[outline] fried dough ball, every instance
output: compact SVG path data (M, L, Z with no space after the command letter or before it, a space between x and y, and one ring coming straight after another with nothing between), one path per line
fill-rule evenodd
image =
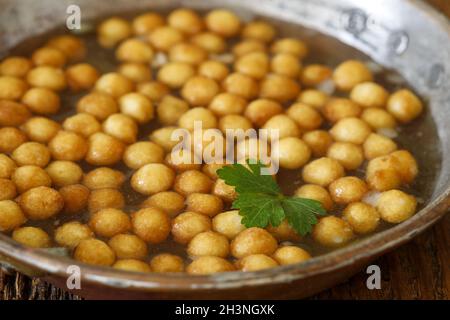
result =
M307 89L309 90L303 90L300 94L297 100L298 101L305 104L309 105L319 110L325 105L329 98L327 94L321 91L312 89Z
M34 68L27 73L26 79L29 85L36 87L43 88L55 91L60 91L66 88L67 82L63 70L54 67L48 66L39 66Z
M203 129L209 129L217 127L217 120L215 116L211 110L201 107L190 109L190 110L186 112L180 117L178 121L178 125L183 128L190 130L195 130L195 122L200 121Z
M11 56L4 59L0 64L0 75L21 78L23 78L33 66L31 60L27 58L18 56Z
M230 114L222 117L219 119L219 123L218 126L221 131L225 134L226 134L227 130L235 131L237 130L241 130L246 131L253 128L252 124L246 117L239 115Z
M16 241L25 246L33 248L47 248L51 246L51 240L48 234L43 230L39 228L35 227L23 227L14 230L12 234L12 239Z
M118 60L123 62L142 63L149 63L152 61L154 54L153 50L150 45L143 41L135 38L131 38L121 42L117 49L115 53Z
M17 228L24 224L27 220L27 219L19 205L15 202L11 200L2 200L0 203L0 232L8 232Z
M42 114L54 114L58 112L60 108L60 98L58 94L49 89L43 88L30 88L23 96L21 100L33 113Z
M154 244L160 243L166 240L171 230L171 222L169 216L164 211L154 208L144 208L132 214L132 224L133 232L143 240L146 242Z
M149 81L151 82L147 82L139 83L137 87L137 92L143 95L148 98L152 102L158 102L165 96L170 93L169 87L162 83L163 82L153 81Z
M295 241L297 242L301 240L301 238L299 234L293 228L285 218L279 225L275 227L271 225L270 225L265 229L268 231L279 241Z
M117 139L109 135L99 132L90 136L88 142L88 148L85 159L89 164L100 166L112 165L120 161L122 157L125 147L124 143Z
M350 98L359 105L365 108L385 108L386 104L389 97L389 94L386 89L379 85L373 82L365 82L357 85L353 88L350 94Z
M86 63L81 63L70 66L66 69L65 73L67 81L68 86L72 91L77 92L83 90L87 90L93 88L93 87L100 76L99 71L95 67L90 64Z
M198 65L207 59L208 55L207 51L200 47L192 43L184 42L175 45L170 48L169 53L169 57L170 61L176 62L187 63L193 65Z
M194 67L187 63L181 62L170 62L163 65L158 71L157 75L157 79L162 83L173 89L177 89L183 87L188 81L191 78L195 75L195 71Z
M220 168L222 168L227 165L226 164L220 163L211 163L207 164L204 164L202 168L202 172L209 176L211 179L215 181L216 180L219 178L217 172Z
M224 180L220 179L217 179L214 184L212 189L212 193L215 195L219 196L223 201L228 203L232 202L236 199L237 195L237 194L233 186L230 186L226 184Z
M119 100L120 112L132 118L139 123L142 124L146 123L153 119L154 115L154 108L152 103L145 95L138 93L129 93L122 96Z
M286 112L286 114L296 122L298 126L302 129L309 130L307 131L318 129L322 124L323 120L319 112L314 108L308 105L301 103L297 102L290 106Z
M74 249L82 240L93 238L94 234L90 228L86 225L82 224L77 221L73 221L64 224L56 229L54 237L56 243L61 246L66 247L70 249Z
M356 177L350 176L346 176L348 177L343 177L336 180L329 185L329 189L331 197L333 201L339 204L348 204L348 203L360 201L368 191L368 187L364 181Z
M14 161L6 155L1 153L0 154L0 178L10 178L16 169L16 165Z
M106 167L100 167L89 172L84 175L82 184L92 190L109 188L112 189L120 189L122 185L125 181L125 175L120 171L116 170Z
M167 21L170 26L190 35L196 34L203 30L203 22L200 16L194 11L190 9L185 8L181 8L173 11L168 16Z
M57 68L62 68L66 63L66 57L63 52L58 49L51 47L42 47L32 52L31 59L33 63L37 66L49 66Z
M222 93L215 96L209 105L209 109L214 112L218 116L223 116L233 114L241 114L245 109L247 105L247 101L243 98L239 96L233 94L227 93Z
M275 157L279 160L280 167L288 169L296 169L300 168L308 162L310 158L311 154L310 149L307 144L300 139L295 137L287 137L280 140L272 147L272 151L271 155Z
M262 21L253 21L246 24L241 32L241 36L244 38L252 39L268 43L271 42L276 35L276 31L274 27L270 24L266 22Z
M373 232L378 227L380 219L380 214L375 208L370 205L363 202L355 202L350 204L344 209L343 214L343 219L347 221L350 225L355 233L360 234L365 234Z
M423 109L423 105L420 99L413 93L409 90L403 89L396 92L390 96L387 105L387 109L396 119L402 123L408 123L415 119L421 114Z
M153 12L147 12L140 15L133 19L132 23L132 27L135 34L140 35L144 35L148 34L155 29L164 25L166 20L160 14Z
M217 83L212 79L200 76L194 76L187 81L184 85L181 91L181 94L184 99L193 106L198 106L205 105L209 104L212 100L219 92L219 87Z
M164 152L163 148L156 144L152 142L140 141L127 147L124 153L123 158L124 163L131 169L138 169L147 164L154 163L162 163L164 159Z
M63 125L64 130L73 132L78 134L86 138L97 132L101 131L101 125L94 116L88 113L79 113L70 117L69 117L64 120Z
M278 114L269 119L263 126L262 129L268 130L268 136L270 139L271 131L278 132L279 136L279 140L288 137L300 137L301 132L295 121L288 116L283 114Z
M28 88L27 83L21 79L13 77L7 76L0 76L0 99L11 100L18 100L24 95Z
M219 61L212 60L208 60L203 62L199 65L199 66L197 71L200 76L202 76L213 79L214 80L220 82L224 80L228 75L229 74L229 70L227 66L223 63Z
M148 65L144 63L127 62L119 65L117 72L122 75L135 82L138 86L151 80L152 76L151 70Z
M58 49L58 50L62 51L69 61L75 61L80 60L84 58L86 54L86 47L83 41L79 38L75 36L71 35L60 35L52 38L47 42L46 46Z
M105 119L109 116L119 111L119 107L115 101L110 95L103 93L97 92L93 92L83 97L78 101L77 106L77 111L80 112L89 114L101 121Z
M116 17L112 17L105 20L98 26L97 33L98 41L100 45L107 48L111 48L123 40L131 36L132 32L132 28L129 22L124 19Z
M345 118L358 117L360 116L362 110L360 106L351 100L344 98L331 98L325 105L323 111L325 118L329 121L333 123Z
M177 127L173 126L167 126L153 131L150 135L150 140L155 143L162 147L166 152L170 152L179 142L178 140L172 139L171 138L172 135L174 131L178 129Z
M88 208L89 212L94 213L99 211L103 209L122 209L125 205L125 200L123 194L119 191L115 189L108 189L107 188L103 189L91 190L88 200Z
M137 138L138 131L138 127L135 121L130 117L124 114L113 114L106 119L103 123L102 127L104 132L117 139L124 143L129 144L136 142Z
M393 162L395 167L399 174L403 182L407 184L411 183L414 180L418 173L418 165L415 158L409 151L405 150L397 150L390 154L390 156Z
M49 174L42 168L37 166L31 165L27 165L19 167L15 170L11 177L11 179L14 183L17 189L20 194L30 189L42 186L49 187L52 185L52 180Z
M257 99L248 104L244 114L252 123L258 127L262 127L267 121L276 115L282 113L283 109L281 105L277 102L267 99Z
M58 132L61 128L60 124L50 119L43 117L32 117L23 125L22 129L27 135L30 140L42 143L47 143L55 137Z
M197 234L211 230L211 219L205 215L194 212L184 212L175 217L172 221L171 233L174 240L181 244L186 244L190 242Z
M21 125L27 121L31 117L31 113L24 104L18 103L13 101L5 100L0 100L0 126L4 127L7 126L16 127Z
M397 144L391 139L387 137L378 134L372 133L366 140L363 145L364 153L365 158L369 160L378 157L386 155L391 153L397 150Z
M228 261L224 259L219 257L209 256L200 257L192 262L187 266L186 271L188 274L201 275L207 275L217 273L234 271L235 269L233 265Z
M347 60L338 66L334 71L333 76L333 80L338 89L344 91L349 91L359 84L373 80L373 76L371 72L366 65L359 61L355 60Z
M174 217L184 209L185 205L185 198L181 195L175 192L171 191L164 191L155 194L151 196L142 203L141 202L141 207L145 208L148 207L153 207L162 210L167 213L170 217Z
M119 98L128 93L134 90L134 86L133 82L124 76L118 73L114 72L110 72L102 75L97 81L95 85L96 91L107 94L114 98Z
M266 77L261 81L260 88L260 97L263 98L272 99L281 102L286 102L290 100L294 100L298 95L300 91L300 87L298 83L291 78L280 75L275 74L271 74Z
M345 172L343 166L336 160L327 157L323 157L318 159L314 160L306 165L303 169L302 176L304 181L308 183L315 184L319 185L324 187L328 185L339 178L343 177Z
M270 255L274 253L278 245L276 240L269 232L264 229L254 227L252 228L246 229L237 235L233 240L231 244L231 254L236 258L240 259L250 255L259 254L263 254Z
M318 85L327 80L331 77L332 73L332 70L328 67L324 65L316 64L310 64L312 65L305 66L302 71L301 77L301 81L303 85L310 87L313 87Z
M306 57L308 53L308 49L305 43L300 40L292 38L283 38L274 42L272 46L271 47L271 52L276 54L281 53L286 53L291 54L299 58L300 60Z
M57 187L61 187L69 185L78 184L81 180L83 176L83 171L79 165L73 162L69 161L53 161L47 166L46 170L50 177L53 183Z
M338 247L343 245L349 242L355 236L349 223L342 219L334 216L328 216L323 218L319 219L318 223L314 226L312 234L313 239L320 244L327 247Z
M34 142L25 142L14 150L11 156L11 158L15 161L17 165L21 166L28 165L33 165L41 167L45 167L49 163L51 155L50 156L50 151L48 147L40 143Z
M0 178L0 201L6 200L10 200L15 198L17 194L16 186L13 181L12 181L8 179Z
M192 193L187 196L186 201L186 206L187 204L186 210L203 214L208 216L213 217L222 211L223 207L223 203L221 199L217 196L209 194L201 193Z
M328 131L322 130L313 130L303 134L302 139L311 149L312 153L315 157L321 157L326 155L328 149L333 142L331 136Z
M161 51L167 51L173 46L178 43L182 42L185 38L182 32L175 28L168 26L160 26L162 27L155 28L150 34L148 38L153 47Z
M45 220L56 215L63 209L64 205L64 201L62 197L59 192L54 189L44 186L34 188L30 189L21 195L19 200L19 204L26 215L32 220Z
M157 163L151 163L145 165L136 171L133 175L131 179L131 185L134 190L142 194L147 195L155 194L156 193L169 190L172 186L175 179L175 174L172 169L163 164Z
M208 53L213 54L220 54L226 50L227 44L224 38L217 34L212 32L203 32L192 36L190 39L191 42L207 51Z
M238 269L245 272L250 272L262 270L276 267L279 264L275 260L267 255L263 254L253 254L243 257L242 259L238 260L236 264Z
M21 130L17 128L13 127L4 127L0 129L0 152L5 153L10 153L22 144L28 140L27 135Z
M370 125L373 129L390 128L395 128L397 124L395 119L390 113L383 109L377 108L365 108L360 118Z
M209 12L205 18L206 27L211 31L220 35L224 37L232 37L238 34L241 28L241 23L239 18L232 12L228 10L222 9L216 9Z
M82 240L75 249L74 254L74 259L81 262L93 265L106 266L110 266L114 264L115 260L115 254L113 250L104 242L100 240L91 238Z
M277 261L279 265L286 265L300 263L310 259L311 255L305 250L299 247L293 246L283 246L276 250L274 254L273 253L273 258Z
M329 148L327 152L327 157L336 160L347 170L355 170L361 166L364 160L363 149L358 145L348 142L334 142Z
M150 264L153 271L154 272L164 273L169 272L184 272L184 263L182 258L176 255L166 253L162 253L155 256L151 259Z
M84 158L88 150L88 144L86 140L81 136L76 133L68 131L59 131L58 133L48 144L52 157L57 160L78 161Z
M147 273L152 271L150 266L146 263L142 261L134 259L123 259L115 262L112 267L115 269L133 272L136 272Z
M157 113L159 122L164 125L175 125L178 121L181 116L189 110L189 104L185 101L171 95L166 95L160 102L157 107Z
M110 238L121 233L125 233L131 229L131 221L129 216L124 212L118 209L111 208L107 208L98 211L92 214L89 221L89 225L96 235L101 237Z
M228 238L221 234L211 231L207 231L198 234L190 241L187 248L187 252L191 257L212 256L216 256L224 258L228 257L229 251L229 243Z
M212 221L212 229L217 232L224 235L231 240L233 239L246 228L241 222L242 218L238 210L233 210L220 213L215 216Z
M266 44L260 41L252 39L246 39L241 41L234 45L233 49L232 47L232 52L235 57L239 57L252 52L265 52L267 51Z
M64 204L63 213L70 215L76 214L84 210L87 206L90 194L90 192L88 188L80 184L73 184L75 185L70 185L60 188L59 192L64 200Z
M169 154L165 158L165 163L173 169L178 172L190 170L199 170L201 166L202 161L200 157L193 152L188 149L183 148L179 150L174 150Z
M255 98L259 93L259 86L258 82L254 79L246 75L239 73L235 72L230 74L224 79L222 84L225 91L234 94L238 95L244 98L249 100Z
M335 141L344 142L348 142L360 145L364 142L371 132L371 127L359 118L351 117L349 118L345 118L340 120L334 125L330 131L330 133Z
M181 194L186 196L193 193L209 193L212 187L213 182L211 180L208 176L201 172L196 170L189 170L184 172L183 172L176 177L174 187L175 191Z
M267 54L263 52L252 52L241 56L238 58L234 65L234 69L238 72L245 75L249 76L255 79L261 79L265 77L269 70L270 64L269 58Z
M409 195L402 191L398 190L390 190L382 193L379 198L377 202L376 207L382 219L387 222L392 223L399 223L404 221L411 217L416 212L417 202L414 196Z
M320 202L325 210L330 211L333 207L334 203L328 191L323 187L318 185L312 184L303 185L295 191L295 196L308 199L312 199Z

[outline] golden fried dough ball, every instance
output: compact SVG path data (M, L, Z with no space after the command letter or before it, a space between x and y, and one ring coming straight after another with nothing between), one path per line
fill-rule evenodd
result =
M117 60L124 62L143 63L149 63L152 61L154 54L152 47L147 43L142 40L133 38L121 42L117 49L115 53Z
M297 100L298 101L311 106L319 110L325 105L329 98L327 94L321 91L313 89L302 90Z
M377 108L365 108L360 118L370 125L373 129L390 128L395 128L397 124L395 118L390 113L383 109Z
M302 67L301 63L297 57L291 54L287 53L279 53L272 58L270 62L270 67L271 71L277 74L288 77L292 78L296 78L300 74Z
M355 202L350 204L344 209L343 214L343 219L347 221L353 229L355 233L360 234L366 234L374 231L378 227L380 219L380 214L375 208L370 205L363 202Z
M132 28L129 22L124 19L116 17L112 17L105 20L98 26L97 31L97 36L99 44L104 47L109 48L113 47L120 42L131 36L132 32Z
M246 131L253 128L252 123L246 117L239 115L232 114L221 117L219 120L219 122L218 126L221 131L225 134L226 134L227 130L235 131L237 130L241 130Z
M111 208L107 208L98 211L92 214L89 221L89 225L96 235L101 237L110 238L121 233L125 233L131 229L131 221L129 216L124 212L118 209Z
M336 86L340 90L345 91L349 91L359 84L373 80L373 76L371 72L366 65L359 61L355 60L347 60L339 65L334 71L333 76L333 80Z
M223 52L226 50L227 44L224 38L216 33L210 32L203 32L192 36L190 39L191 42L207 51L208 53L213 54L218 54Z
M219 87L217 83L212 79L201 76L194 76L187 81L184 85L181 91L181 94L184 99L193 106L198 106L205 105L209 104L212 100L219 92Z
M185 196L194 193L209 193L212 187L213 183L211 179L205 174L199 171L195 170L189 170L181 173L176 177L174 185L174 189L179 193Z
M227 66L223 63L219 61L212 60L208 60L203 62L199 65L199 66L197 71L200 76L202 76L213 79L214 80L220 82L224 80L228 75L229 74L229 70Z
M125 147L124 143L117 139L109 135L99 132L90 136L88 142L88 148L85 159L89 164L100 166L112 165L120 161L122 157Z
M140 272L145 273L150 272L152 271L150 266L146 263L142 261L134 259L123 259L115 262L112 267L115 269L133 272Z
M60 188L59 192L64 200L64 204L63 213L70 215L76 214L82 212L87 206L90 194L90 192L88 188L80 184L73 184L75 185L70 185Z
M313 239L320 244L327 247L338 247L343 245L350 241L354 236L352 229L349 223L342 219L334 216L326 216L328 217L321 218L318 223L314 226L312 234Z
M152 258L150 264L153 272L158 272L162 273L169 272L184 272L184 263L181 257L171 254L166 253L162 253L157 255Z
M290 100L294 100L298 95L300 91L300 87L298 83L291 78L276 74L271 74L266 77L261 81L260 88L260 98L272 99L281 103L286 102Z
M274 42L272 46L271 47L271 52L276 54L281 53L288 53L293 55L299 58L300 59L302 59L306 57L308 53L308 49L305 43L300 40L292 38L283 38Z
M33 165L41 167L45 167L49 163L51 155L50 156L50 151L48 147L40 143L34 142L25 142L14 150L11 156L11 158L15 161L17 165L21 166L28 165Z
M302 71L301 78L301 83L306 86L311 87L317 86L330 78L332 74L332 70L327 66L319 64L310 64L312 65L305 66Z
M330 211L333 207L334 203L328 191L323 187L318 185L312 184L303 185L295 191L295 196L308 199L312 199L320 202L325 210Z
M164 125L175 125L178 121L181 116L189 110L189 104L185 101L171 95L166 95L160 102L157 107L157 113L159 122Z
M4 127L0 129L0 152L6 153L10 153L22 144L28 140L27 135L21 130L17 128L13 127ZM26 128L23 129L26 130Z
M93 88L100 75L99 71L95 67L90 64L86 63L80 63L71 66L67 68L65 72L67 83L69 87L72 91L77 92L83 90L87 90Z
M387 105L387 109L396 119L402 123L407 123L413 120L418 117L421 113L423 109L423 105L420 99L413 93L409 90L403 89L396 92L390 96Z
M267 54L263 52L252 52L241 56L238 58L234 65L234 69L238 72L256 79L261 79L265 77L269 70L270 64L269 58Z
M110 72L102 75L97 81L95 85L96 91L107 94L116 99L134 90L134 84L131 80L124 76L118 73L114 72Z
M302 129L309 130L307 131L318 129L322 124L323 120L319 112L314 108L308 105L301 103L297 102L290 106L286 112L286 114L296 122L298 126Z
M157 13L153 12L147 12L140 15L133 19L132 24L133 32L138 35L144 35L148 34L155 29L164 25L165 21L164 17Z
M60 98L58 94L49 89L45 88L30 88L23 96L21 101L34 113L47 115L54 114L58 112L60 108Z
M4 127L7 126L17 127L21 125L27 121L31 116L31 114L27 107L23 104L12 101L6 100L0 100L0 126Z
M57 68L62 68L66 63L66 57L63 52L58 49L51 47L42 47L32 52L31 59L33 63L37 66L49 66Z
M327 152L327 157L336 160L347 170L355 170L361 166L364 160L363 149L358 145L348 142L334 142L329 148Z
M386 89L379 85L373 82L365 82L357 85L353 88L350 94L350 98L355 102L361 106L365 108L385 108L386 104L389 97L389 94Z
M198 33L203 30L204 25L202 20L200 16L194 11L190 9L185 8L181 8L173 11L168 15L167 19L168 25L181 31L187 34L192 35Z
M281 105L278 102L267 99L257 99L248 104L244 114L254 125L258 127L262 127L267 121L276 115L282 113L283 109Z
M293 241L297 242L301 240L301 238L299 234L293 228L285 218L280 224L276 227L270 225L265 229L274 237L279 241Z
M161 51L167 51L174 45L183 41L185 37L182 32L175 28L168 26L162 26L154 29L150 34L148 38L149 41L153 47Z
M209 109L214 112L218 116L223 116L233 114L241 114L245 109L247 105L247 101L243 98L239 96L233 94L227 93L221 93L214 97L214 98L209 105Z
M238 210L233 210L220 213L215 216L212 221L212 226L213 230L221 234L225 235L228 239L232 240L241 232L246 228L241 222L242 218Z
M33 65L30 59L24 57L18 56L11 56L4 59L0 64L0 75L4 76L8 76L20 78L24 77L32 67Z
M52 38L47 42L46 46L58 49L63 52L69 61L75 61L80 60L84 58L86 54L86 46L84 42L79 38L75 36L71 35L60 35Z
M188 81L191 78L195 75L195 68L191 65L187 63L183 62L170 62L165 64L158 70L157 77L158 81L164 84L173 89L177 89L183 87Z
M367 123L358 118L351 117L349 118L345 118L340 120L331 128L330 133L335 141L344 142L348 142L356 144L361 145L369 135L371 133L371 129Z
M88 151L88 143L85 138L78 134L73 132L67 131L59 131L55 137L48 144L52 157L57 160L78 161L83 159Z
M417 202L414 196L409 195L402 191L398 190L390 190L382 193L379 198L377 202L376 207L382 219L387 222L392 223L399 223L404 221L411 217L416 212Z
M166 126L168 127L163 127L152 132L149 137L151 141L161 146L166 152L170 152L179 142L178 140L171 139L171 137L174 131L178 129L177 127L173 126Z
M167 86L161 82L155 81L151 81L147 82L139 83L137 87L137 93L139 93L150 99L151 102L158 102L165 96L170 93L168 86Z
M51 246L51 240L49 236L45 231L40 228L34 227L23 227L14 230L12 234L12 239L28 247L35 248L47 248Z
M244 38L253 39L264 42L271 42L276 35L276 31L274 27L270 24L266 22L262 21L253 21L246 24L243 28L241 35Z
M169 60L173 62L177 62L186 63L197 66L208 58L208 54L206 50L201 47L194 44L186 42L182 42L175 45L170 48L169 53Z
M321 157L326 155L328 149L333 142L330 134L325 130L313 130L303 134L302 139L311 149L312 153L315 157Z
M74 252L74 259L81 262L93 265L106 266L110 266L114 264L115 260L115 254L113 250L104 242L100 240L96 239L84 239L79 243Z
M368 191L368 187L364 181L356 177L351 176L347 176L338 179L334 181L329 185L329 189L331 197L333 201L339 204L348 204L348 203L360 201Z
M212 190L212 194L219 196L223 201L228 203L232 202L237 198L237 194L233 186L230 186L226 184L224 180L220 179L217 179L214 183Z
M83 177L83 171L79 165L73 162L69 161L53 161L47 166L46 170L50 177L53 183L57 187L63 187L69 185L78 184Z
M138 169L147 164L154 163L162 163L164 159L164 149L155 143L147 141L141 141L128 146L124 153L123 158L124 163L131 169Z
M8 76L0 76L0 99L11 100L18 100L24 95L28 88L28 84L24 81L22 79Z
M267 255L263 254L253 254L243 257L242 259L238 260L236 264L239 270L246 272L250 272L262 270L276 267L279 264L275 260Z
M16 169L16 165L14 161L6 155L1 153L0 154L0 178L10 178Z
M249 76L239 73L235 72L230 74L224 79L222 84L225 91L234 94L238 95L246 99L252 99L258 96L259 92L259 85L257 81Z
M120 189L125 180L125 175L120 171L116 170L106 167L100 167L89 172L84 175L82 184L92 190L108 188L115 189Z
M224 259L219 257L209 256L205 256L197 259L187 266L186 271L188 274L199 275L207 275L217 273L234 271L235 269L233 265L228 261Z
M47 171L40 167L32 165L26 165L17 168L12 175L11 178L20 194L30 189L42 186L49 187L52 185L52 180L50 176Z
M357 104L351 100L344 98L330 98L326 103L323 109L323 113L326 119L331 122L334 123L342 119L346 118L355 117L359 117L363 109Z
M397 150L397 144L391 139L382 135L371 133L366 140L363 145L364 153L365 158L369 160L378 157L382 156L387 155Z
M272 130L278 134L279 140L287 137L300 137L301 132L298 126L295 121L288 116L283 114L278 114L269 119L263 126L262 129L268 130L268 138L270 138Z
M279 162L281 168L290 169L296 169L300 168L308 162L311 156L311 151L308 145L300 139L295 137L287 137L281 139L276 143L272 147L272 151L271 155L277 158Z
M339 178L343 177L345 172L343 166L336 160L327 157L323 157L318 159L314 160L306 165L303 169L302 176L304 181L308 183L315 184L322 186L327 186L331 183Z
M19 200L19 204L26 215L32 220L44 220L56 215L63 209L64 205L64 201L62 197L59 192L54 189L44 186L33 188L27 191L21 195Z
M190 242L197 234L211 230L211 222L210 218L202 214L194 212L184 212L175 217L172 221L171 233L174 240L179 243L186 244Z
M274 254L273 253L273 258L281 265L286 265L300 263L310 259L311 255L305 250L299 247L293 246L283 246L276 250Z
M163 164L157 163L151 163L145 165L136 171L133 175L131 179L131 185L134 190L142 194L149 195L164 191L170 189L173 183L175 178L175 174L172 169Z
M150 67L146 63L127 62L124 63L120 64L117 70L118 73L126 77L136 83L137 83L137 87L138 86L151 80L152 79L152 75Z
M16 186L13 181L12 181L8 179L0 178L0 201L7 200L11 200L15 198L17 194Z
M252 52L265 52L267 51L266 44L258 40L250 39L245 39L235 44L232 49L232 52L235 57L239 57Z
M153 207L162 210L167 213L170 217L174 217L184 209L185 205L185 198L181 195L175 192L171 191L165 191L154 194L140 204L142 208Z
M17 228L24 224L27 220L27 219L19 205L15 202L11 200L2 200L0 203L0 232L8 232Z
M223 201L217 196L209 194L203 193L192 193L187 196L186 201L186 206L187 204L186 210L203 214L208 216L213 217L222 211L223 207Z
M88 113L79 113L70 117L69 117L64 120L63 125L64 130L73 132L78 134L86 138L97 132L101 131L101 125L94 116Z
M164 211L154 208L144 208L132 214L132 224L133 232L139 237L146 242L154 244L160 243L166 240L171 230L171 222L169 216Z
M206 27L211 31L216 33L224 37L231 37L236 35L240 32L241 24L239 17L232 12L228 10L224 9L216 9L209 12L205 18Z
M49 66L39 66L34 68L27 73L26 79L29 85L36 87L43 88L55 91L60 91L66 88L67 84L66 78L64 73L62 69L57 68Z
M66 247L70 249L74 249L82 240L89 239L94 237L94 233L92 231L88 226L81 223L77 221L73 221L64 224L56 229L54 237L56 243L61 246Z
M77 110L78 112L90 114L100 121L102 121L111 115L118 112L119 108L116 102L110 95L103 93L98 92L94 92L84 96L78 101L77 106Z
M270 255L274 253L278 245L276 240L269 232L264 229L254 227L252 228L246 229L237 235L233 240L231 244L231 254L236 258L242 258L250 255L257 254L263 254Z
M146 123L151 120L154 116L154 108L152 103L145 95L138 93L129 93L122 96L119 100L120 111L124 114L132 118L141 124Z
M216 256L224 258L228 257L229 251L229 243L228 238L221 234L211 231L207 231L198 234L190 241L187 248L187 252L191 257L212 256Z
M124 114L118 113L120 114L114 114L108 117L102 124L103 132L123 142L124 143L129 144L134 143L137 139L138 127L135 121L130 117Z
M125 205L125 200L123 194L119 191L115 189L110 189L106 188L104 189L97 189L91 191L88 199L88 208L89 212L94 213L103 209L122 209Z
M22 127L23 130L27 135L30 140L42 143L47 143L55 137L58 132L61 128L60 124L50 119L43 117L33 117L28 120Z
M217 120L215 116L211 110L201 107L197 107L191 109L183 114L178 121L178 125L182 128L190 130L195 130L195 122L200 122L202 126L202 129L209 129L217 127Z

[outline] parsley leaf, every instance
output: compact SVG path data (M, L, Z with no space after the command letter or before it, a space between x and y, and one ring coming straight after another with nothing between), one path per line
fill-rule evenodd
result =
M317 223L317 219L316 215L324 215L326 212L319 201L297 197L288 197L283 195L280 188L273 177L269 175L261 175L261 169L265 166L259 162L253 164L249 161L247 166L240 164L234 164L230 166L225 166L217 171L219 177L224 180L227 185L234 186L238 195L231 208L238 209L243 218L242 223L247 227L257 227L264 228L270 225L275 227L279 226L284 219L301 235L305 235L311 232L313 225Z

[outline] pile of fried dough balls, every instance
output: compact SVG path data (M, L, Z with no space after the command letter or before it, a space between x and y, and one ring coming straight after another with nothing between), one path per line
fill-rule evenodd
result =
M312 237L319 247L339 247L358 237L376 231L382 220L393 225L411 217L416 212L416 198L400 190L413 182L418 172L416 160L409 151L401 149L389 135L397 126L410 123L421 114L424 105L408 88L390 92L375 82L373 73L362 61L348 60L333 68L319 64L303 64L309 48L299 39L278 37L275 27L264 21L243 22L234 12L221 9L213 10L203 16L189 9L178 9L165 16L152 12L142 14L130 21L117 17L106 19L97 27L97 38L102 50L115 52L117 68L103 75L95 65L84 62L87 52L83 38L72 35L55 36L28 57L10 56L0 63L0 230L24 245L35 248L64 247L69 249L75 259L84 263L140 272L186 272L192 274L208 274L237 270L252 271L301 262L311 258L312 249L302 245L302 239L285 220L279 227L244 228L238 210L227 211L236 196L234 189L218 178L216 171L222 164L198 164L191 160L202 155L186 152L187 163L175 164L171 159L172 148L178 143L170 138L176 128L184 128L193 133L195 121L202 121L203 129L213 129L221 133L230 130L260 128L279 131L280 137L276 151L282 169L297 170L303 182L294 195L319 200L330 214L321 218L314 228ZM144 199L139 207L130 209L122 187L127 184ZM186 256L158 250L159 244L169 241L186 249ZM81 96L74 107L62 104L61 95L75 93ZM160 126L143 139L138 132L156 120ZM330 82L340 94L336 96L319 89ZM239 157L251 157L242 146L250 141L242 141L236 148ZM54 116L63 111L70 114L60 122ZM376 202L364 201L369 194L376 194ZM44 220L50 221L49 228L36 227ZM205 148L211 141L204 140L199 143ZM365 177L356 176L357 170L365 172ZM121 164L130 170L118 170Z

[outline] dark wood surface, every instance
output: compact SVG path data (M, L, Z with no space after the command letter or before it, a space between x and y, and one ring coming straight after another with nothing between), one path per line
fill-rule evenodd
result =
M381 290L369 290L366 286L366 281L368 276L364 270L344 283L321 293L310 299L443 299L450 299L450 217L448 213L442 220L429 230L420 235L409 243L382 257L373 263L379 266L381 270ZM40 300L45 299L60 300L80 298L48 284L38 279L31 279L19 273L8 275L0 271L0 300L23 299ZM427 0L446 14L450 17L450 0Z

